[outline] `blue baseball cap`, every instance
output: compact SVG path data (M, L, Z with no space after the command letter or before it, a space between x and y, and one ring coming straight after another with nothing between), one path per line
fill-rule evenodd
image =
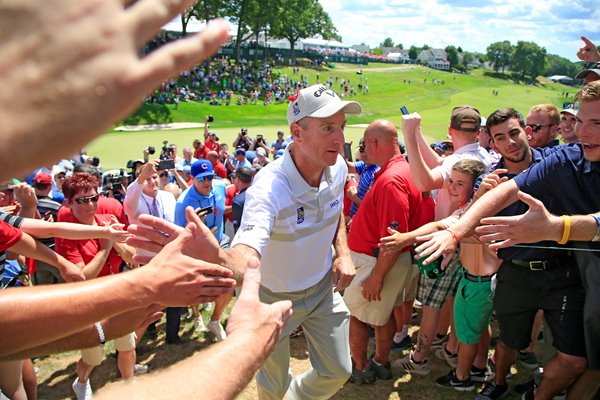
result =
M213 167L210 161L202 159L195 161L191 166L191 175L197 179L201 177L210 176L215 176L214 172Z

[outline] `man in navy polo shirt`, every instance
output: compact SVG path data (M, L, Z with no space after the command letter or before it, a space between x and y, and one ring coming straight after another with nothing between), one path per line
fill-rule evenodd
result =
M558 215L597 213L600 208L600 198L597 191L600 184L600 80L586 85L577 96L582 102L577 114L576 132L581 142L574 145L562 146L553 154L513 179L500 185L493 191L476 202L453 229L453 233L444 231L431 235L430 241L422 246L430 261L442 255L447 259L455 249L457 244L456 238L464 237L478 225L482 217L490 216L519 199L519 190L539 198L551 213ZM576 255L579 263L580 273L586 293L584 313L585 339L588 367L596 372L600 369L600 347L596 339L600 336L600 272L598 266L600 262L597 253L577 251ZM563 244L570 240L587 240L593 243L571 243L575 245L590 247L594 250L600 249L597 242L600 238L589 226L593 226L595 219L589 215L582 222L578 219L571 229L569 217L559 218L548 230L548 238ZM500 235L490 238L494 240L504 240L507 236Z

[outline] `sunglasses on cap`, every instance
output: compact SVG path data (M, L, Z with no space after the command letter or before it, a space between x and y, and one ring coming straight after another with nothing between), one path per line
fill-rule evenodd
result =
M199 182L210 181L212 181L214 177L214 175L207 175L209 176L205 176L197 178L196 178Z
M74 199L75 202L79 204L87 204L91 202L98 202L101 195L97 194L96 195L85 197L77 199Z
M547 125L541 124L529 124L531 125L526 125L531 128L533 132L538 133L536 132L540 132L543 127L550 127L555 125L553 124L545 124Z
M167 177L168 175L168 173L161 173L160 172L159 177Z

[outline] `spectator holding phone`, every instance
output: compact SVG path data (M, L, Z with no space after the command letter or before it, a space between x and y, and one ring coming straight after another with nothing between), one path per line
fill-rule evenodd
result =
M219 243L221 248L229 248L230 238L224 234L224 219L226 188L221 180L215 179L215 173L210 161L201 159L196 161L191 167L192 185L181 194L177 201L175 208L175 224L183 227L187 226L186 207L190 206L195 209L210 209L204 217L204 221ZM232 293L227 293L220 296L215 302L215 307L207 328L215 335L217 340L224 340L227 336L223 327L220 322L220 317L232 298ZM180 342L179 333L180 315L186 308L168 308L167 313L167 343L175 344ZM198 321L198 326L203 326L203 322Z

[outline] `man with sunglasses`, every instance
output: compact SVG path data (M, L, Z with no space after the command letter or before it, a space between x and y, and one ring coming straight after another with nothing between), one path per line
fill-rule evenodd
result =
M226 188L222 181L214 178L216 177L212 164L209 160L201 159L194 162L191 167L192 185L181 194L177 201L175 208L175 224L185 228L187 221L185 211L189 205L194 209L202 209L208 207L212 208L204 217L204 222L211 231L222 248L228 248L231 240L224 232L224 219ZM226 293L218 298L215 302L215 308L207 327L215 336L217 340L224 340L227 336L220 322L220 317L232 298L232 293ZM167 343L176 343L180 341L178 333L180 324L179 314L185 309L168 308L167 313Z
M380 167L376 164L370 163L365 149L364 138L361 138L359 142L359 146L358 150L360 154L360 159L355 162L351 162L347 161L348 170L349 174L358 174L360 178L357 187L351 186L348 191L348 197L351 199L352 203L349 214L351 219L356 214L363 198L371 187L373 183L375 173L379 171Z
M558 108L550 104L540 104L532 107L525 119L526 126L530 128L528 132L528 139L530 146L534 148L553 147L560 144L557 138L560 122L560 114Z

